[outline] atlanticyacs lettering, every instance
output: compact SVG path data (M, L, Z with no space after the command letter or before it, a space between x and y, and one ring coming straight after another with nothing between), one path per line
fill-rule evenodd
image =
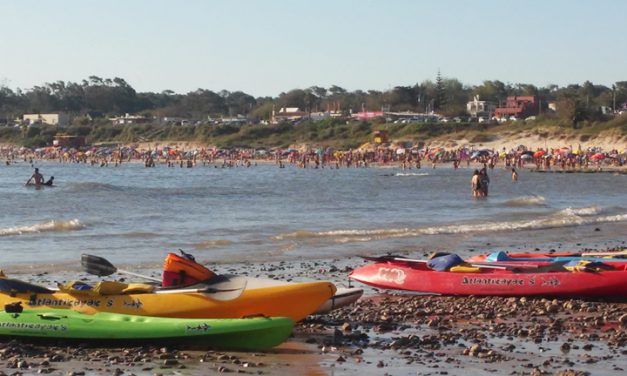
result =
M188 332L192 333L195 332L208 332L211 327L208 324L204 323L203 324L195 325L186 325L185 331Z
M24 323L15 322L0 322L0 328L16 329L20 330L29 331L67 331L67 326L63 325L51 324Z
M524 286L525 284L523 279L517 279L495 278L473 277L464 277L462 281L462 285L485 285L508 286Z
M87 299L83 300L73 299L43 298L38 298L34 296L29 299L27 304L30 306L37 306L60 307L76 307L80 306L99 307L101 306L101 301L97 299Z
M132 308L136 308L138 309L142 307L143 305L143 303L138 299L134 299L136 300L129 301L125 301L122 303L124 307Z

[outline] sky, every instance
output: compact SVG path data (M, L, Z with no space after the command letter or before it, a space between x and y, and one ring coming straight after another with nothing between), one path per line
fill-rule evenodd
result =
M387 90L397 86L411 86L426 80L435 80L438 70L445 78L456 78L465 84L475 85L487 80L500 80L507 83L556 84L562 86L586 81L609 86L614 82L627 80L627 0L530 0L520 1L498 0L291 0L112 0L104 1L82 0L0 0L0 85L27 90L33 86L60 80L78 82L92 75L104 78L122 77L138 91L160 92L164 90L186 93L197 89L243 91L255 96L274 96L293 89L337 85L349 90Z

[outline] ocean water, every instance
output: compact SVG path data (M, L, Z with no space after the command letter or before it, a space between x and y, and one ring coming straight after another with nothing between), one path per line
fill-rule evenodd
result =
M38 189L23 186L33 170L28 162L21 162L0 168L0 268L17 270L80 269L80 254L86 253L104 256L118 266L135 265L158 267L167 253L181 249L195 254L200 261L218 263L309 259L381 254L387 252L455 252L465 255L482 251L552 249L565 250L588 246L624 246L627 238L627 175L610 174L555 174L520 171L520 181L513 183L507 170L497 167L491 172L490 198L472 199L470 192L471 169L446 167L403 170L398 168L320 169L277 168L273 165L231 168L200 166L192 168L145 168L140 164L102 167L51 162L35 162L45 177L54 175L57 187Z

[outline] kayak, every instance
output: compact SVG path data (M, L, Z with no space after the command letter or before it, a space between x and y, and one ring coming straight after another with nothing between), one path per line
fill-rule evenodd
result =
M107 312L134 315L185 318L242 318L255 316L276 317L287 317L298 322L314 312L335 293L336 287L330 282L306 282L255 288L249 285L232 298L225 299L218 294L198 292L182 292L187 289L141 293L115 294L108 295L96 294L92 291L82 291L65 292L55 291L40 287L29 288L27 283L25 288L13 289L6 287L0 289L0 305L16 302L22 302L24 307L31 309L47 309L56 308L69 309L88 314L99 312ZM3 283L17 280L5 279Z
M515 253L495 252L490 254L473 256L466 260L469 262L557 262L580 261L586 261L610 263L627 263L627 259L620 256L627 256L627 253L605 253L601 252L597 253L586 253L582 254L563 252L565 253Z
M426 263L413 260L397 260L383 261L357 268L350 274L349 278L381 289L394 289L434 294L467 296L471 295L486 296L590 296L623 297L627 296L627 265L623 265L615 270L599 272L582 272L558 271L534 272L534 269L526 269L508 270L504 268L497 269L479 267L478 271L468 272L435 271L427 267Z
M86 341L98 344L106 343L117 344L139 343L170 344L187 344L195 347L236 350L262 350L271 348L283 342L290 336L294 322L288 318L204 319L190 319L149 317L100 312L90 315L64 309L53 309L37 310L27 309L19 313L0 312L0 337L24 337L34 339L81 341Z
M194 256L179 249L181 255L170 253L165 257L163 268L163 276L161 286L167 287L176 286L185 286L204 281L209 281L225 276L217 274L195 260ZM314 314L324 314L351 304L358 300L363 294L363 289L355 288L339 288L335 294L322 304ZM247 288L262 288L290 284L295 282L290 282L265 278L257 278L242 276L226 276L232 278L239 278ZM97 273L102 266L110 264L109 261L98 256L83 254L81 258L81 262L87 270Z
M336 293L329 299L318 308L314 314L325 314L337 309L345 307L350 305L354 303L362 297L364 290L360 288L338 288Z
M318 308L313 314L325 314L337 309L350 305L357 301L362 296L365 291L361 288L343 288L341 287L336 290L335 294L328 299L321 305ZM283 285L294 284L294 282L289 282L264 278L259 278L245 277L246 279L248 288L262 288L272 286L279 286Z

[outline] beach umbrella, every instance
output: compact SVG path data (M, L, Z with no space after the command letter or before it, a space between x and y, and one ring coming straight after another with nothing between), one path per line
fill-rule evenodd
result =
M527 154L523 154L520 158L522 160L529 160L533 158L531 155Z
M600 153L599 153L592 155L590 158L590 160L597 161L605 159L605 155Z
M546 152L543 150L540 150L536 151L533 155L533 157L538 158L543 156Z

